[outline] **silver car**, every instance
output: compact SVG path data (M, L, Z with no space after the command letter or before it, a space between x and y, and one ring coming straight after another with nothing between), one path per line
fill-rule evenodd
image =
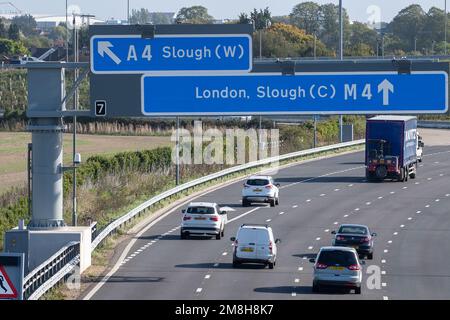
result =
M342 287L352 289L354 289L356 294L360 294L361 292L362 275L361 264L358 258L358 254L354 248L329 246L331 247L322 247L315 259L310 259L310 262L314 263L313 292L319 292L321 288L325 286Z

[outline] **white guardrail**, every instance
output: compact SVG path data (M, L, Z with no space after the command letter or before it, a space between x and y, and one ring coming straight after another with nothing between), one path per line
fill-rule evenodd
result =
M450 129L450 121L437 121L423 120L419 120L417 126L420 128L426 128L445 129Z
M267 165L285 160L313 154L323 152L359 145L365 143L365 139L353 141L315 148L295 152L278 156L263 159L232 167L188 182L166 191L148 200L112 222L99 232L92 242L92 251L107 237L115 230L142 211L163 200L178 193L199 185L225 176L252 168Z
M46 292L55 285L63 278L67 276L79 264L80 258L80 249L79 242L72 241L74 242L70 242L33 270L23 279L23 300L37 300Z

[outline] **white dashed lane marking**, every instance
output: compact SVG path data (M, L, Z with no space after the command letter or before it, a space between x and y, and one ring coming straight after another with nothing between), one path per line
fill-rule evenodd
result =
M394 236L399 234L397 233L399 232L394 232L393 234Z
M283 215L284 213L285 212L280 212L279 215Z
M308 249L308 250L312 250L313 248L313 246L309 246Z
M390 299L386 296L383 296L383 300L388 300Z
M209 279L211 277L208 273L206 276L205 274L205 279Z
M297 208L299 206L297 205L293 205L292 208Z
M303 267L299 267L298 270L299 271L303 271Z
M296 283L299 283L300 281L301 280L297 278L293 281Z
M196 293L201 293L202 289L203 288L197 288L196 291Z
M322 238L318 237L317 236L316 241L318 241Z

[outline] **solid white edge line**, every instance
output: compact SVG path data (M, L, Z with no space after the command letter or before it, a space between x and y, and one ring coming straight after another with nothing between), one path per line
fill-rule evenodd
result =
M138 233L135 236L124 249L122 254L119 258L117 263L111 269L94 288L85 295L82 300L90 300L95 294L109 279L119 268L121 264L119 263L125 259L129 252L139 238L149 229L161 220L168 216L170 214L179 209L176 207L171 210L157 218L145 227Z

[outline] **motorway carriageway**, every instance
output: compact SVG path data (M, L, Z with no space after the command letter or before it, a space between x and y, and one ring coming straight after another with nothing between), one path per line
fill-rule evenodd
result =
M86 299L245 299L385 299L450 299L450 158L450 146L434 146L425 148L423 161L418 168L417 178L404 183L387 181L383 183L366 183L364 175L364 152L357 152L290 166L279 171L274 177L281 184L280 205L272 208L265 205L241 206L241 196L242 180L197 197L195 201L217 202L222 206L229 206L237 210L228 214L229 222L226 227L225 237L220 240L198 238L186 240L180 240L181 207L155 221L129 241L128 247L107 277L91 285L82 297ZM374 260L367 260L363 268L363 283L361 295L339 291L326 291L316 294L311 292L313 265L307 260L316 255L320 247L331 245L332 236L330 232L342 223L366 224L376 234ZM232 242L228 239L235 235L238 228L242 223L266 223L272 226L275 237L283 240L278 246L277 264L273 270L256 265L245 265L237 269L232 268ZM366 281L369 275L365 272L372 265L379 267L381 272L380 289L368 289Z

